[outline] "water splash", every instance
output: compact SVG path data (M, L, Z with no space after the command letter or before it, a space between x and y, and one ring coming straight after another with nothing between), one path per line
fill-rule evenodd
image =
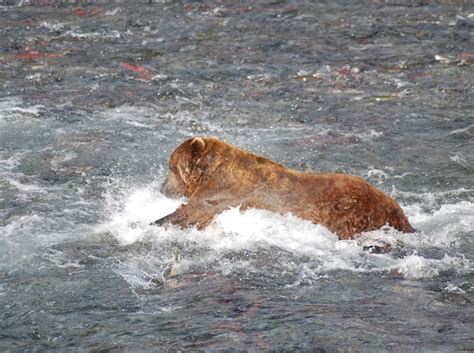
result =
M194 273L220 273L226 276L269 276L282 285L292 285L312 282L330 275L332 271L341 270L355 272L378 273L416 279L431 278L448 273L464 274L471 270L471 262L462 253L463 239L458 237L472 227L473 217L469 215L472 209L472 203L466 202L443 206L440 210L427 213L416 205L406 207L407 214L419 232L414 234L404 234L389 228L366 233L356 240L338 240L337 236L324 227L298 218L290 214L280 215L263 210L252 209L243 212L236 208L232 208L217 216L214 222L202 232L194 228L182 230L172 226L164 227L149 226L150 222L171 212L183 201L167 199L152 186L132 191L119 199L109 200L110 219L98 227L99 232L109 231L122 246L143 243L149 244L152 250L135 253L122 263L117 270L132 286L144 289L163 284L171 277L184 276ZM388 244L394 251L384 254L375 254L364 251L364 247L375 244Z

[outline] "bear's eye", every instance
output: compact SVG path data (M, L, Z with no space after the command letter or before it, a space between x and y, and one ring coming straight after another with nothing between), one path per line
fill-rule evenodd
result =
M189 163L187 160L184 165L185 173L189 175L190 174L190 170Z

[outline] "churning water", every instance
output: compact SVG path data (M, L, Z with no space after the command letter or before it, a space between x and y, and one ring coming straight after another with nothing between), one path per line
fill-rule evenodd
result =
M473 271L474 251L474 148L473 144L474 10L469 1L420 2L338 1L164 1L129 4L121 1L79 2L30 1L4 1L0 9L0 343L1 351L201 351L470 351L474 349ZM340 241L325 228L287 215L282 216L259 210L227 210L206 230L151 227L148 223L175 210L184 200L170 200L159 193L170 153L177 144L192 135L213 135L299 170L348 172L365 178L399 200L417 233L404 234L388 229L370 232L355 241ZM363 250L363 246L384 240L393 246L391 253L375 254Z

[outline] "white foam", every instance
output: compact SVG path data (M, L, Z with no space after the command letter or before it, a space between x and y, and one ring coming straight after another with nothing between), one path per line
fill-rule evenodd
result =
M114 16L118 14L121 10L121 8L119 7L116 8L112 10L109 10L104 13L105 16Z
M265 246L273 246L310 255L317 251L324 249L333 249L337 237L324 227L312 223L295 217L290 214L283 216L264 210L251 210L242 212L237 208L232 208L217 216L215 221L202 235L203 240L208 242L210 247L217 251L241 250L262 244Z
M406 206L405 210L411 222L420 232L413 234L404 234L391 229L385 229L368 232L356 240L341 241L325 227L297 218L290 214L278 215L268 211L251 209L243 212L236 208L229 209L217 216L214 222L203 231L192 229L181 230L175 227L165 227L149 226L150 222L171 212L179 205L180 201L168 199L151 187L135 190L109 203L110 218L97 229L109 232L123 245L144 241L153 243L153 252L143 255L135 254L127 261L122 262L117 272L134 285L145 289L166 280L166 272L177 276L184 275L193 268L219 271L224 275L243 272L258 275L263 271L266 276L270 272L291 274L293 284L310 282L329 275L332 270L344 270L356 272L391 272L395 270L406 278L431 278L450 270L460 275L471 270L471 263L462 253L462 245L467 233L472 231L474 223L474 210L472 202L464 201L450 205L444 205L436 211L424 211L417 205ZM363 250L363 245L388 244L395 248L404 243L408 250L407 254L401 257L389 254L372 254ZM422 254L429 253L432 246L437 255L433 258Z
M55 225L55 221L36 214L31 215L21 216L15 219L11 219L7 225L3 227L0 227L0 238L4 239L7 238L18 243L29 242L34 238L34 243L40 243L56 237L56 235L51 233L51 228Z
M52 32L60 31L64 29L65 25L64 23L55 23L44 21L40 23L40 27L41 27L48 30Z
M394 186L391 195L397 199L412 199L418 201L420 206L421 205L424 207L434 208L439 206L445 203L447 199L454 198L472 199L474 189L469 189L462 187L456 189L443 191L433 192L414 192L398 190Z
M464 234L474 231L474 203L469 201L463 201L453 204L443 204L439 209L431 211L426 211L418 204L405 207L405 211L412 225L417 229L425 233L431 239L429 239L434 245L449 246L459 246L469 239L464 239Z
M62 36L67 37L69 37L77 39L93 39L97 38L112 39L118 39L122 38L122 35L120 31L114 30L106 32L81 32L81 31L78 27L74 28L74 29L66 31L62 34Z
M17 157L12 156L7 159L0 159L0 170L9 171L13 170L15 168L20 165L20 161L18 157Z
M181 203L181 201L169 199L158 193L152 187L132 191L119 200L115 199L113 195L108 194L107 199L106 212L110 215L107 221L96 228L96 232L101 232L108 231L123 245L131 244L144 238L150 228L149 224L155 220L173 212Z
M450 156L450 160L451 160L455 163L465 168L469 168L471 166L470 163L466 157L461 154L457 154L457 155Z
M367 173L367 178L371 180L370 181L374 182L378 185L383 184L388 178L389 180L389 175L385 172L383 170L372 168Z
M107 109L99 113L104 119L116 120L121 121L134 126L141 127L151 128L156 126L156 119L157 111L153 108L145 106L138 107L134 106L126 105L119 106L121 107Z
M377 131L373 129L371 129L366 132L355 135L360 138L362 139L360 140L366 141L370 141L377 138L381 137L384 135L383 131Z
M22 122L26 118L38 118L46 109L44 105L25 106L22 100L17 98L7 98L3 99L0 99L0 123L4 121L9 122L15 121L18 119L22 119Z
M458 285L453 284L448 282L446 286L443 290L446 292L450 293L454 293L465 294L466 292L463 288ZM468 284L470 288L470 284L466 282L462 283L464 284Z
M45 252L42 256L42 258L50 262L59 268L72 268L83 269L85 266L79 263L78 260L74 261L70 261L65 254L61 251L53 249L48 249L48 252Z
M397 270L407 278L432 278L444 271L453 271L461 274L470 271L470 262L462 256L455 257L446 255L440 260L434 259L429 259L419 256L415 253L405 257L399 261L396 261L393 266L393 269Z
M45 193L49 190L44 187L34 184L29 184L23 183L11 178L5 178L5 179L8 183L10 185L14 187L20 191L24 193Z
M464 128L454 130L449 133L451 135L469 135L469 136L473 134L474 130L474 124L473 124L469 126Z
M155 128L155 125L147 124L140 123L135 121L127 121L126 123L135 127L151 129Z

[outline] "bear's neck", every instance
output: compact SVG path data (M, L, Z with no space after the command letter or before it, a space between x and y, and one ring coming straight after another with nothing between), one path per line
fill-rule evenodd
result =
M228 189L233 189L237 184L240 191L247 189L252 191L257 185L264 184L272 185L277 182L283 176L288 174L290 170L282 165L275 162L267 158L259 156L249 152L238 149L228 149L221 163L218 164L212 173L214 177L212 179L219 181L221 187Z

